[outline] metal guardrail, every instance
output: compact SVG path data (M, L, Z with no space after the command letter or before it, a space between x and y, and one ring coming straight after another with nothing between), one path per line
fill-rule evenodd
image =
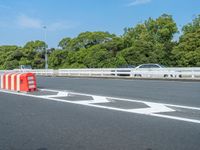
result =
M137 78L157 78L182 79L200 79L200 67L194 67L190 68L154 68L148 69L144 68L140 69L130 68L111 68L91 69L60 69L56 70L50 69L43 69L23 70L17 69L13 70L0 70L0 74L4 73L17 72L31 72L35 73L40 76L69 76L88 77L118 77Z

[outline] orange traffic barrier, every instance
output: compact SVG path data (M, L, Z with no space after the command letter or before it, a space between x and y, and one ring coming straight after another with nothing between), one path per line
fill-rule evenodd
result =
M31 73L6 73L8 74L3 74L1 77L1 89L9 90L13 91L26 92L32 92L37 90L36 78L35 74Z

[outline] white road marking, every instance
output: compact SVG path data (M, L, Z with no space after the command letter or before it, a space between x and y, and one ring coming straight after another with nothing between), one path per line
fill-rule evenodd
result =
M115 100L126 101L131 102L146 103L151 103L149 102L141 100L133 99L128 99L116 97L112 97L102 96L103 97L107 97L105 98ZM165 103L158 103L156 104L161 104L166 106L173 107L188 109L196 110L200 110L200 107L194 107L181 105L177 105ZM76 92L66 91L67 92L79 95L86 96L96 96L96 95L81 93ZM59 92L59 90L47 89L39 89L42 91L57 92ZM152 103L156 103L154 102L153 102Z
M146 102L144 103L150 107L151 108L145 108L135 109L129 110L134 113L147 114L159 113L166 112L170 112L177 111L170 108L165 106L166 105L155 103L150 102Z
M58 91L60 92L56 92L58 93L54 95L49 95L37 96L40 97L48 97L46 98L50 97L48 98L53 97L68 97L69 95L69 93L64 91ZM43 91L45 90L40 90Z
M166 106L171 106L176 107L189 109L196 110L200 110L200 108L196 107L192 107L179 105L166 104L160 103L149 102L138 100L125 99L119 98L109 97L99 96L88 94L79 93L64 91L53 90L45 89L40 90L43 91L47 91L58 92L58 94L51 97L53 95L41 96L36 95L32 95L25 93L20 93L9 91L4 90L0 90L0 92L8 93L18 95L31 97L60 102L76 104L94 107L99 108L124 112L130 113L141 114L152 116L156 117L163 118L171 119L181 121L200 124L200 120L186 118L161 114L158 114L156 113L171 112L177 111L170 108ZM97 105L94 104L98 103L106 103L111 102L107 99L117 100L115 101L120 101L137 102L145 104L149 106L148 108L134 109L124 109L107 106ZM68 100L64 100L56 98L55 97L55 96L59 97L63 97L63 95L67 97L70 94L76 94L86 96L92 96L94 100L73 101Z
M58 92L57 96L60 97L69 96L69 94L70 93L61 91L59 92Z
M80 101L76 101L76 103L87 105L87 104L91 104L104 103L108 103L111 101L107 100L107 98L100 96L92 96L93 100L88 100Z
M200 124L200 120L191 119L179 117L166 115L158 114L150 114L153 116L164 118L176 120L183 121L187 122L196 123Z

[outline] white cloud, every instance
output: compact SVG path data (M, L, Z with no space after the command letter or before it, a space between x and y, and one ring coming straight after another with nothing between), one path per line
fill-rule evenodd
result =
M54 22L48 25L47 28L47 29L52 31L61 30L65 30L73 28L77 26L77 23L70 22L64 21L57 21L59 22Z
M17 23L19 27L23 28L38 29L42 29L45 25L47 29L47 30L52 31L65 30L73 28L78 26L78 23L67 21L56 21L47 23L43 23L45 22L39 19L30 17L26 15L20 15L17 19Z
M151 0L134 0L134 1L128 4L128 6L130 6L141 5L146 4L151 2Z
M42 27L42 23L41 20L34 18L32 18L28 16L24 15L20 15L18 18L18 25L21 27L26 28L30 28L37 29Z

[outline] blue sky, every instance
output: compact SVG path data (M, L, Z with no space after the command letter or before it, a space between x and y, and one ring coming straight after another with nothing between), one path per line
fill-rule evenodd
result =
M138 23L142 22L150 17L155 18L164 13L172 15L178 26L180 29L185 24L190 22L194 19L196 15L200 14L200 0L0 0L0 45L16 45L23 46L27 41L36 40L44 40L44 32L43 25L47 26L46 33L46 41L49 47L57 47L58 42L65 37L75 37L80 33L86 31L107 31L119 35L123 34L123 29L126 27L132 27Z

